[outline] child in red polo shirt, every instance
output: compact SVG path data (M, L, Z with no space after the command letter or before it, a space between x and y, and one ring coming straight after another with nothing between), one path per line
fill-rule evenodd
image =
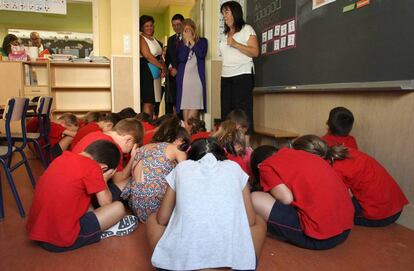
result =
M122 236L132 232L137 226L137 218L132 216L123 217L125 213L125 208L121 202L112 202L110 192L107 187L106 182L113 174L120 157L118 149L113 143L103 140L99 140L90 145L80 154L65 152L51 163L39 180L37 184L26 227L29 235L29 239L34 241L43 248L55 252L64 252L97 242L104 238L117 235ZM95 195L101 207L88 213L92 195ZM101 232L109 228L107 232Z
M186 129L189 133L191 136L191 141L194 141L201 138L209 138L211 133L209 132L207 132L207 130L205 126L205 122L199 119L195 118L189 118L187 121L186 125Z
M222 146L226 153L227 159L236 162L242 169L246 174L251 175L250 164L250 159L251 153L250 148L246 148L245 137L243 132L238 128L236 123L230 120L226 120L220 124L218 131L213 134L212 137L216 138L220 146Z
M143 126L139 120L132 118L124 119L118 122L112 130L106 132L96 131L85 136L72 150L75 153L81 153L88 146L92 143L98 140L105 140L110 141L116 144L119 150L120 154L129 154L133 149L134 151L142 144L143 132ZM132 162L130 161L124 166L122 159L121 159L117 167L117 171L114 175L112 179L108 184L113 194L113 200L118 199L129 178L131 175L131 166Z
M268 231L295 245L305 248L318 250L332 248L346 240L353 225L354 209L347 189L340 178L326 161L317 155L298 149L306 136L296 139L293 145L293 149L283 148L276 152L276 148L269 146L261 146L252 153L252 167L256 180L259 180L264 192L252 192L252 198L255 209L268 223ZM332 150L325 155L341 155ZM273 148L273 156L268 148Z
M331 110L329 114L329 118L327 122L328 128L328 133L322 137L328 144L329 146L340 145L344 145L351 148L358 149L358 147L355 138L349 134L352 129L354 121L354 117L351 111L344 107L336 107Z
M75 136L72 141L71 146L71 150L73 150L74 146L84 137L90 133L98 131L107 132L113 129L113 128L121 119L118 114L114 113L110 113L106 115L101 114L99 119L95 121L91 121L79 128Z
M58 117L57 122L51 122L50 125L49 139L50 141L52 158L54 159L62 154L62 152L68 149L78 129L78 121L77 117L73 114L69 113L65 113Z
M368 155L356 149L346 148L347 156L333 156L332 163L334 169L342 179L345 184L353 194L352 200L355 208L354 224L358 225L372 227L379 227L388 225L393 223L400 217L403 207L409 202L394 179L380 163ZM317 137L309 137L307 142L303 147L304 150L322 150L327 149L326 143L321 139ZM323 151L319 151L318 154L322 155ZM341 149L341 146L336 147Z

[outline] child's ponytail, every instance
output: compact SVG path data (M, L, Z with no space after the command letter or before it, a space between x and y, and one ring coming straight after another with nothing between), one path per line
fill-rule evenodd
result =
M315 135L305 135L295 140L293 144L293 148L297 150L302 150L319 156L333 164L335 160L341 160L345 159L348 155L348 150L345 146L341 145L330 147L324 140L319 137Z

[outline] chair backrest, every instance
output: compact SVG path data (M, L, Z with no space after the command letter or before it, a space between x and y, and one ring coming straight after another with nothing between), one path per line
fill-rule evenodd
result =
M38 115L39 125L39 133L40 133L42 137L44 137L48 144L48 141L49 143L48 136L50 129L50 115L53 99L52 97L40 97L38 101L37 111Z
M8 149L7 155L11 155L12 150L13 145L17 150L21 150L25 148L27 140L26 135L26 114L29 102L28 98L15 97L17 98L10 98L7 103L3 116L5 121L5 127ZM14 146L11 134L11 123L16 121L20 121L21 125L22 139L22 144L19 146Z

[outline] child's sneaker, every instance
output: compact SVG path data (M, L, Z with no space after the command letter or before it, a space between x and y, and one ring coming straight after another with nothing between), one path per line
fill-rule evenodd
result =
M113 226L108 229L101 234L101 239L104 239L113 236L124 236L129 234L133 232L138 226L138 219L136 216L130 215L126 215L117 223Z

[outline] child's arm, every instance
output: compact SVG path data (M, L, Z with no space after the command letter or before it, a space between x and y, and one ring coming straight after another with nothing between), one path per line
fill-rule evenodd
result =
M65 129L62 134L66 136L75 137L77 132L76 130Z
M255 223L256 218L256 214L254 210L250 195L250 190L248 186L248 184L246 184L242 192L243 194L243 198L246 211L250 227L251 225L252 227Z
M112 195L109 189L107 188L95 194L98 202L100 206L104 206L109 204L112 203ZM115 170L114 169L110 169L103 173L103 176L105 183L110 179L112 178L115 172Z
M161 203L161 205L158 211L157 216L157 220L160 225L167 225L170 219L172 213L175 206L176 194L174 190L169 186Z
M292 203L294 198L293 199L293 195L290 189L284 184L279 184L270 190L270 194L277 200L286 205L288 205Z
M136 144L135 143L131 151L131 158L123 169L123 170L114 174L113 179L114 183L118 183L119 184L124 182L125 184L126 182L126 181L131 175L132 164L138 150L138 145Z

